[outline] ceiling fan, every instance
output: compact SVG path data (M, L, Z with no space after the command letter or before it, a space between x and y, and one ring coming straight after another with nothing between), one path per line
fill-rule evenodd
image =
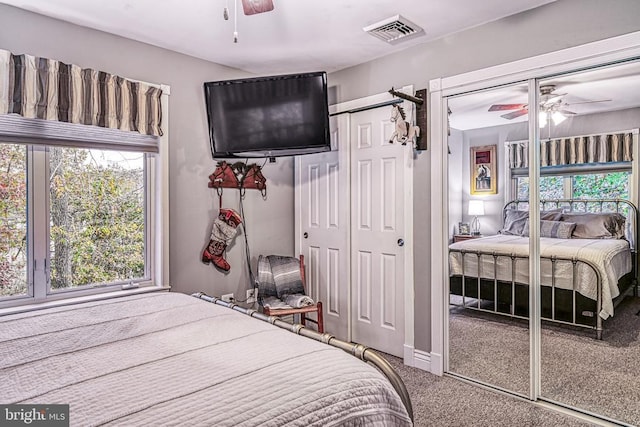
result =
M540 85L540 94L539 98L540 108L540 126L543 128L550 117L556 125L562 122L569 116L576 115L576 113L565 108L570 105L599 102L611 101L611 99L590 101L577 102L569 104L562 100L568 93L559 94L554 92L556 87L553 85ZM501 111L516 110L500 116L506 119L511 120L524 115L528 114L528 104L495 104L490 107L488 111Z
M242 0L243 10L245 15L251 15L261 13L268 12L274 9L273 0Z
M241 0L244 14L248 16L261 13L272 11L274 8L273 0ZM233 42L236 43L238 42L237 18L237 0L234 0L234 23ZM228 0L223 10L223 16L224 20L229 20L229 13Z

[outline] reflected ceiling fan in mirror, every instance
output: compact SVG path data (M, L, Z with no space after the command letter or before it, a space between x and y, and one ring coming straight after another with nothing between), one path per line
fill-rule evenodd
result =
M568 93L554 93L557 86L551 84L540 86L540 94L539 98L540 108L540 112L539 117L540 127L545 127L550 118L557 125L563 122L569 116L576 115L576 113L565 108L571 105L611 101L611 99L588 101L575 102L571 103L564 102L564 98ZM511 120L528 114L528 104L523 104L494 104L489 108L488 112L516 110L500 116L506 119Z

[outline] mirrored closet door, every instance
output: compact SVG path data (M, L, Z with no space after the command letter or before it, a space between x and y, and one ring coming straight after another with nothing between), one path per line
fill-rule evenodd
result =
M551 221L541 221L540 230L541 317L540 342L540 394L543 399L633 425L640 425L640 301L634 292L637 275L638 131L640 124L640 61L630 61L541 79L538 117L540 130L540 184L538 189L527 188L527 178L514 169L518 189L539 192L542 210L556 216Z
M447 362L445 372L532 399L546 401L611 421L640 426L640 299L638 295L638 206L640 187L638 138L640 123L640 61L626 60L530 79L518 84L496 86L445 97L448 114L448 271Z
M527 397L530 393L530 340L528 314L529 300L529 242L525 228L528 223L528 205L524 186L510 178L510 167L522 168L528 154L521 150L510 153L506 142L528 140L528 87L527 83L506 86L449 97L447 101L449 115L448 158L449 264L448 373Z

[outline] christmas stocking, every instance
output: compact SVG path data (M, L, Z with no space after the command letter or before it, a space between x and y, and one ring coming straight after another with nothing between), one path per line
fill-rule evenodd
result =
M233 240L237 233L237 226L243 223L238 213L232 209L220 209L219 215L214 221L212 228L210 240L202 255L202 262L206 263L213 262L216 267L226 272L230 270L230 264L222 257L227 246Z

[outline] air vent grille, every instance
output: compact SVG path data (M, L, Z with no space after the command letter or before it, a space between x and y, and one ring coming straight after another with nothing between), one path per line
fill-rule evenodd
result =
M391 44L394 44L424 34L424 30L423 29L400 15L397 15L363 28L363 30L379 39Z

